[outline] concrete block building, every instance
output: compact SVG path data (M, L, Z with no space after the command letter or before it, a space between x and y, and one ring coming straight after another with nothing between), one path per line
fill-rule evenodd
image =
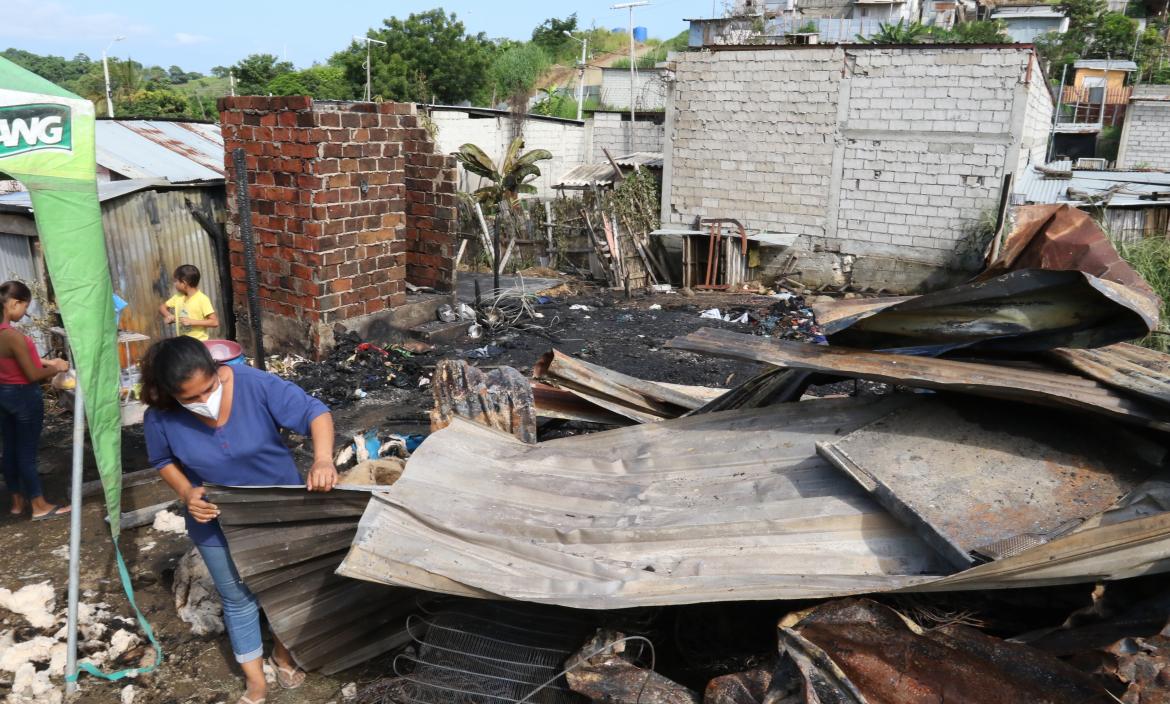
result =
M1043 162L1054 103L1032 49L1026 46L976 47L927 45L906 47L852 46L726 48L677 56L676 81L667 112L662 213L663 227L695 227L700 218L737 218L752 230L796 235L796 274L808 284L848 284L892 291L914 291L957 276L988 239L1008 179L1028 164Z
M1145 168L1170 170L1170 92L1170 86L1149 85L1134 87L1122 132L1116 164L1118 168L1128 169Z

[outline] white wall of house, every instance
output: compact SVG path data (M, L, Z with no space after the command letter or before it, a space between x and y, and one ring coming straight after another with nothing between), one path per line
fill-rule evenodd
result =
M679 55L668 117L662 213L663 224L690 226L696 218L733 217L755 230L796 234L803 259L797 266L807 280L841 284L843 276L891 290L913 290L942 268L951 267L973 233L996 214L1004 178L1043 150L1041 131L1053 107L1036 86L1044 81L1030 48L893 47L853 47L769 48L756 51L716 51ZM751 94L752 101L730 102L725 96Z

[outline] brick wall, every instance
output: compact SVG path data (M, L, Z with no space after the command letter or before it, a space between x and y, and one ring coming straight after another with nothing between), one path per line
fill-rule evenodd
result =
M872 48L853 46L723 51L679 55L670 115L663 203L663 224L690 226L697 217L738 217L749 229L798 234L797 250L809 254L796 267L810 283L855 283L872 271L874 287L910 290L929 282L932 269L961 266L977 234L996 213L1003 179L1040 146L1024 136L1030 112L1034 125L1046 120L1052 109L1032 83L1044 80L1038 70L1027 70L1034 54L1028 48ZM863 257L912 263L906 266L870 266ZM728 102L735 95L753 95L751 102Z
M1136 91L1128 107L1117 162L1118 168L1135 168L1140 167L1170 170L1170 114L1170 88L1162 86L1148 86L1141 92Z
M427 285L450 286L450 249L453 242L453 169L448 159L437 155L411 104L314 102L306 97L231 97L218 101L224 138L232 261L242 338L249 336L243 251L236 197L236 177L232 156L236 147L245 149L265 335L269 348L319 354L332 344L334 326L352 327L405 303L407 279L412 272L424 277Z
M605 163L604 149L608 149L611 155L616 157L635 152L662 152L664 148L665 134L664 121L637 114L632 135L627 114L598 112L594 114L590 121L591 157L593 163Z

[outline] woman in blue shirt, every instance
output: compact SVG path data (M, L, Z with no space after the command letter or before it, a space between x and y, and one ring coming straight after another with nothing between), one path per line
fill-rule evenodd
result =
M247 690L237 704L262 704L267 691L261 658L263 654L258 601L239 576L218 523L218 508L205 499L204 482L231 486L303 484L291 453L279 435L282 428L313 437L314 461L304 486L310 491L331 491L338 478L332 459L334 434L329 408L293 384L247 366L217 366L202 342L186 336L163 340L149 348L142 365L142 398L149 407L144 424L149 460L187 507L187 531L204 559L223 602L225 623L236 659L245 674ZM285 688L298 688L306 676L296 666L288 650L274 637L274 650L269 662L276 671L278 683Z

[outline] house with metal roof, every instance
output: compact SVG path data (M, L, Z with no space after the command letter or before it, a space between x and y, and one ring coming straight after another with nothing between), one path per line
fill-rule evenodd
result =
M1042 166L1034 165L1024 170L1013 186L1012 205L1021 205L1066 203L1100 213L1103 228L1116 241L1134 241L1153 236L1170 237L1170 171L1156 171L1081 169L1070 161L1061 161Z
M1004 22L1006 34L1016 43L1033 43L1039 37L1050 32L1063 33L1067 32L1070 21L1066 13L1055 5L1045 4L1030 4L1026 5L999 5L991 12L991 20Z
M130 179L158 179L174 184L223 182L225 171L223 139L218 124L184 121L128 119L99 119L96 123L96 144L99 179L108 181Z

